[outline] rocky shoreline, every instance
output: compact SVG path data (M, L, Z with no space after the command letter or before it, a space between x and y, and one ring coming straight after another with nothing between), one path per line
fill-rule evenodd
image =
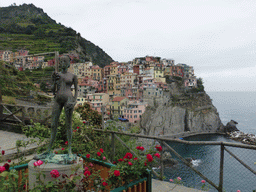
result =
M256 136L253 134L244 133L240 131L234 131L232 132L227 132L227 134L230 138L230 139L241 142L242 143L252 145L256 145Z

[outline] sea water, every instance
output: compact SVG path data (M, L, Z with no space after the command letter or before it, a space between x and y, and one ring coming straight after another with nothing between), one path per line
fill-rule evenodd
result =
M256 96L256 92L210 92L208 93L212 100L214 105L217 109L222 122L224 125L232 119L238 122L237 128L244 133L251 133L256 135L256 104L255 100ZM220 146L200 145L189 145L177 143L169 143L183 158L192 158L192 166L202 173L218 186L219 182L220 158ZM224 156L224 188L226 192L235 192L238 190L251 192L256 189L256 176L248 170L229 154L225 151ZM180 161L176 166L167 168L165 170L166 181L180 177L181 177L184 185L187 186L201 189L203 185L201 182L202 178L189 168L182 163ZM256 171L256 151L254 150L245 149L230 147L226 147L231 151L255 171ZM185 139L192 141L223 141L237 143L223 136L215 135L208 135L206 136L197 136ZM218 191L210 186L210 191ZM178 159L174 154L171 155L175 158ZM206 184L207 187L210 184Z

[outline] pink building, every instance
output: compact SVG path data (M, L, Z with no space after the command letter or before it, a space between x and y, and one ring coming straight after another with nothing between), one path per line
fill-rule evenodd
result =
M141 118L143 113L145 112L146 108L148 105L149 104L137 101L130 101L128 104L127 108L124 109L124 113L123 113L124 115L123 116L124 118L129 120L129 122L134 123L135 123L139 122Z

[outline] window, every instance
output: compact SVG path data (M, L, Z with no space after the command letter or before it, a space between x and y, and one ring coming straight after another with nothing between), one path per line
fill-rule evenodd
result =
M130 113L132 113L132 110L130 110Z
M137 115L134 115L134 118L137 118Z
M142 113L142 110L140 110L137 112Z
M126 112L126 110L123 111Z
M134 110L134 113L137 113L137 110Z
M130 118L132 118L132 115L130 115Z
M77 99L77 101L80 101L80 99Z

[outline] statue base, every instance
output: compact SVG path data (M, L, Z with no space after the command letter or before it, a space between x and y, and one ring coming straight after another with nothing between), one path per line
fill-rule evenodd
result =
M65 174L68 176L75 173L75 172L79 174L77 175L83 175L83 159L81 158L77 158L77 162L76 160L73 164L69 164L63 165L65 164L46 163L45 162L41 165L36 167L32 164L37 161L35 160L31 160L28 164L28 169L29 185L29 189L33 189L34 187L38 185L36 181L38 180L36 179L39 173L41 173L40 178L41 182L42 180L44 184L46 184L50 181L52 181L56 180L55 178L51 177L51 176L50 172L55 169L56 171L57 169L60 175L59 179L62 180L67 179L65 178L63 179L61 175L64 174ZM45 178L42 176L45 175Z

